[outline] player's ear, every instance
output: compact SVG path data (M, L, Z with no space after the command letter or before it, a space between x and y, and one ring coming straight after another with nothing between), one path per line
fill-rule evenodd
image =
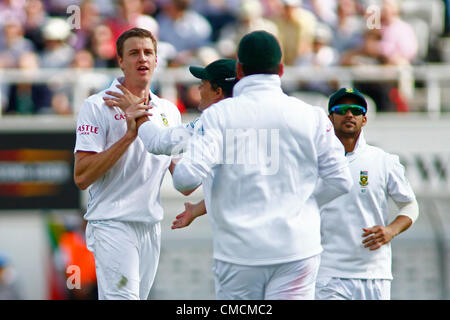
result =
M366 125L367 121L367 116L365 115L363 115L362 126L363 127Z
M222 100L224 97L224 93L222 88L221 87L217 87L216 93L216 97L218 100Z

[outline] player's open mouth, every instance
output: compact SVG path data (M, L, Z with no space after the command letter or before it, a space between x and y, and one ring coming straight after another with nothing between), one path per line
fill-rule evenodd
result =
M140 74L146 74L149 70L149 68L145 66L141 66L137 68L137 69Z

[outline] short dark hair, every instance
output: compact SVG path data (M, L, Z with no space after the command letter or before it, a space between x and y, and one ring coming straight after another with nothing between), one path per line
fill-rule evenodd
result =
M145 29L139 28L132 28L122 33L117 40L116 45L117 55L122 58L123 56L123 47L126 40L133 37L146 38L150 38L153 44L155 52L155 56L157 52L157 43L156 39L153 34L149 31Z
M249 66L241 63L243 73L247 76L257 74L278 74L280 69L280 65L278 64L273 66L265 67L259 67Z

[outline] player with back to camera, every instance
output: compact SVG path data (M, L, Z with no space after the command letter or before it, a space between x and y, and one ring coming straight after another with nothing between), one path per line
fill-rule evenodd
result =
M330 120L333 124L335 133L344 146L354 183L350 192L326 204L321 207L321 233L323 250L316 287L316 299L331 300L371 300L390 299L390 292L392 276L391 267L391 240L397 235L409 228L419 215L418 205L413 191L405 175L404 167L400 164L398 156L390 154L379 148L367 144L362 129L367 123L367 104L363 95L355 88L342 88L330 96L328 107ZM394 220L389 224L388 196L392 198L400 209Z
M109 108L102 99L105 95L105 90L86 99L78 115L75 154L74 181L83 191L89 187L89 198L87 211L84 217L88 222L86 230L87 247L95 254L99 299L147 299L155 277L160 255L160 222L163 217L163 209L160 202L160 186L171 161L170 157L163 155L154 155L147 152L141 140L137 138L136 122L126 118L125 114L117 107ZM157 46L155 38L148 30L134 28L124 32L117 40L118 63L125 76L115 79L108 90L119 92L118 87L126 88L141 100L137 102L147 105L151 102L154 122L161 126L176 126L181 124L181 116L176 106L169 101L158 97L150 91L151 80L157 61Z
M323 111L285 94L281 89L281 78L283 68L279 43L274 36L264 31L257 31L246 35L240 41L238 50L237 75L240 80L234 87L232 98L223 100L211 106L201 114L202 134L196 132L188 142L185 151L173 171L174 186L180 191L190 190L202 183L205 196L205 201L212 228L214 261L213 268L217 299L313 299L316 277L322 249L320 243L320 218L316 198L330 200L349 191L352 183L343 147L332 131L332 125ZM234 132L239 140L255 133L272 137L264 146L258 143L243 149L227 140L227 135ZM256 162L223 162L224 157L230 154L238 155L239 151L245 153L238 156L246 160L255 155L259 157ZM327 194L313 194L319 175L328 184ZM137 118L142 114L138 112L129 116ZM265 148L270 148L270 154L261 151ZM140 137L147 142L152 136Z

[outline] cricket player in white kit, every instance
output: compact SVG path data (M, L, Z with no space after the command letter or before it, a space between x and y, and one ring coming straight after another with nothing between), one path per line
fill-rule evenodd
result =
M171 161L170 157L149 154L140 139L136 139L137 135L136 122L127 120L123 111L118 107L110 108L104 103L105 90L86 99L78 116L75 151L75 167L74 178L77 185L83 190L89 187L89 199L87 211L84 217L88 222L86 233L88 249L94 252L99 293L99 299L147 299L157 270L160 251L160 222L163 217L163 211L160 201L160 186ZM118 62L124 73L124 78L116 79L108 90L119 92L118 86L122 85L148 105L152 104L152 119L158 126L176 126L181 124L181 116L176 106L167 100L161 99L150 91L151 80L156 64L156 41L152 34L144 29L135 28L122 33L117 42Z
M323 250L316 287L316 299L337 300L371 300L390 299L390 290L392 277L391 266L391 248L390 241L398 234L406 230L417 219L419 212L414 193L406 177L404 168L400 163L398 157L366 143L362 128L366 123L367 104L363 96L358 90L351 88L341 88L329 98L329 116L334 126L336 135L344 145L354 183L350 192L326 204L321 207L321 230ZM392 198L400 209L395 219L389 224L388 196Z
M201 114L203 134L195 133L188 143L186 150L173 172L174 186L181 191L189 190L203 182L206 206L213 230L214 272L217 299L313 299L315 282L322 249L320 243L320 216L314 193L319 176L337 196L349 191L352 182L342 146L332 131L332 125L323 111L284 94L281 89L282 64L280 46L274 36L264 31L257 31L244 36L239 45L237 71L239 82L234 86L232 98L223 100L211 106ZM153 138L139 135L144 140Z

